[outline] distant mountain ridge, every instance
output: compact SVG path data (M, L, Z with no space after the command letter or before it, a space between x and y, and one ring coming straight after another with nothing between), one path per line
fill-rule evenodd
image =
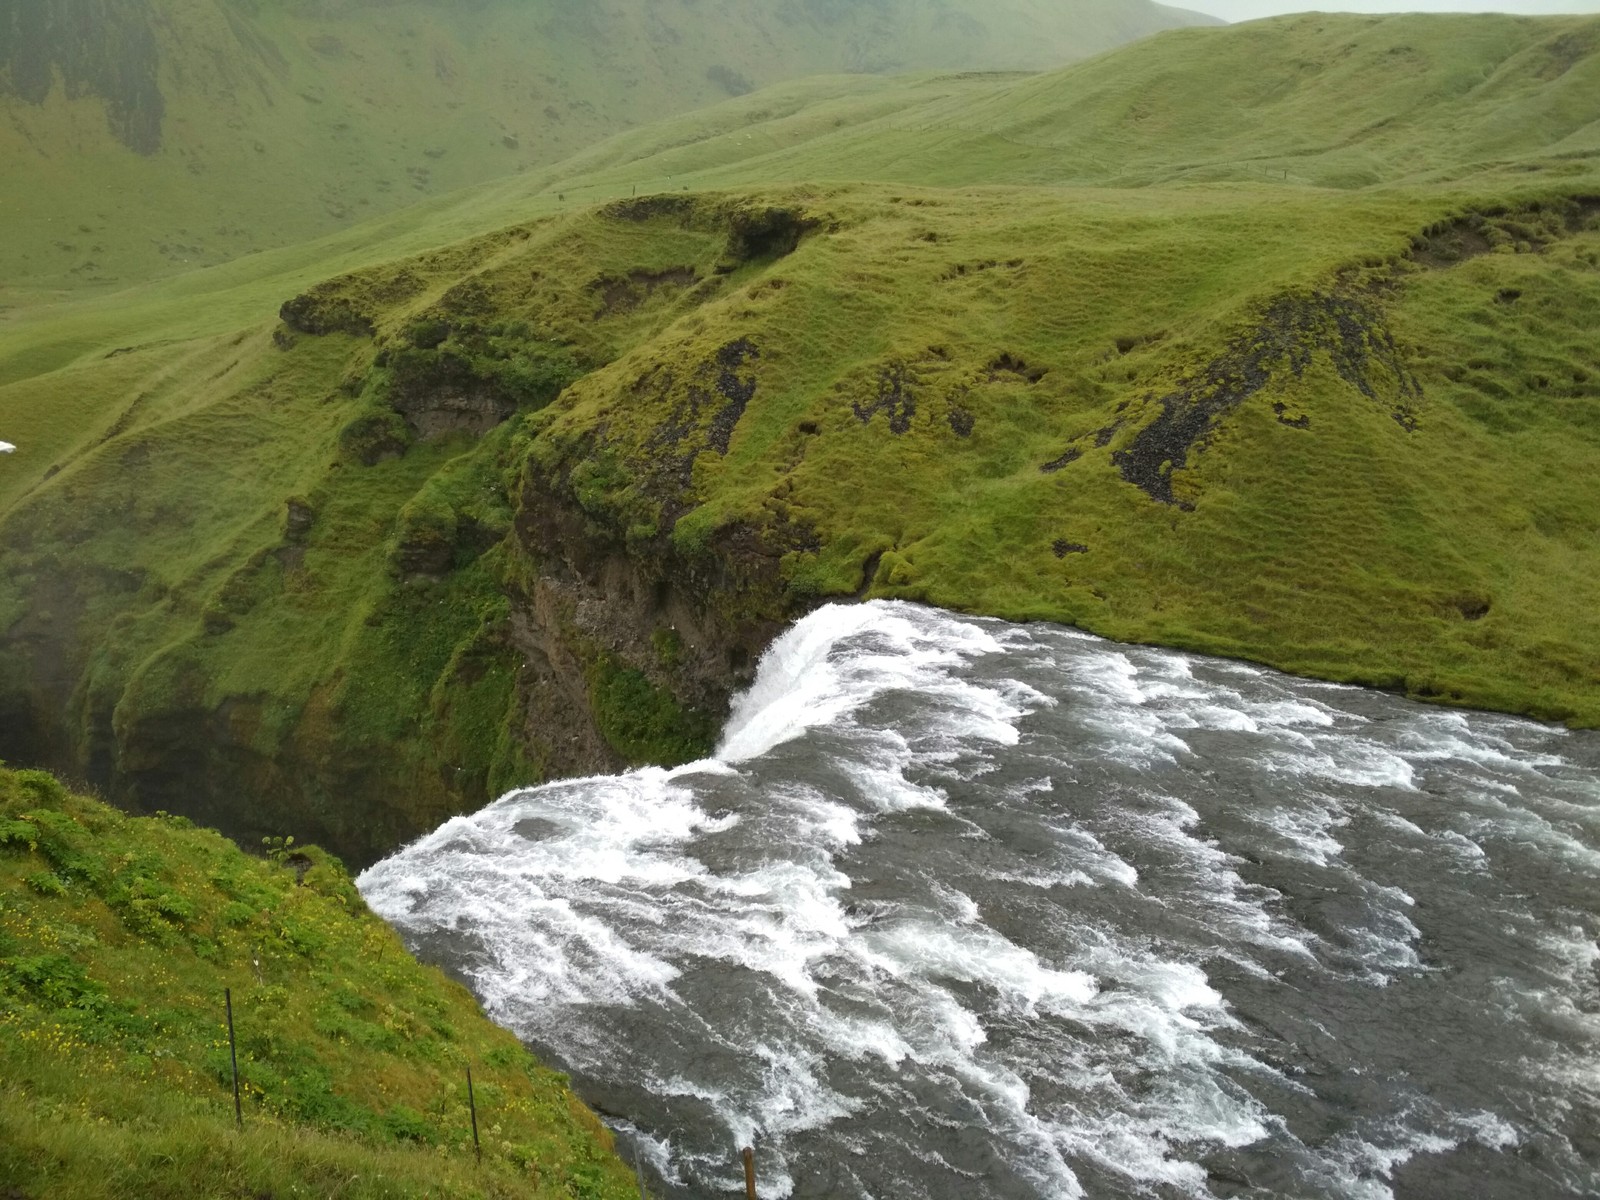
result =
M1203 17L1139 0L655 0L442 3L436 0L86 0L0 0L0 157L9 167L0 183L0 213L14 234L0 254L0 276L76 285L126 282L313 236L352 220L473 182L552 162L621 129L799 75L1048 67Z

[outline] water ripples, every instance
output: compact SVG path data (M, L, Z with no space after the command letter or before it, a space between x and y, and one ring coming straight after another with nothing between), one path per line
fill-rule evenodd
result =
M418 950L466 978L494 1016L568 1071L672 1196L705 1197L736 1191L735 1147L761 1144L764 1195L806 1197L1385 1197L1408 1194L1537 1197L1593 1194L1600 1084L1599 739L1497 716L1451 712L1239 664L1107 643L1072 630L970 619L905 604L823 608L786 633L735 708L713 760L525 790L447 825L362 875L363 894Z

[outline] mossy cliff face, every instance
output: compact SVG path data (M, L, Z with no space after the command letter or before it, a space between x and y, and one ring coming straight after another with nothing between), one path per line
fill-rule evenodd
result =
M575 430L551 410L528 424L532 436L521 467L517 547L533 571L516 610L518 638L532 682L528 708L539 725L560 712L553 750L559 763L574 751L596 766L615 766L618 751L639 761L678 760L704 748L734 689L749 682L761 652L802 603L788 585L785 556L817 545L811 531L740 518L680 537L679 521L699 508L705 496L694 480L697 467L726 459L736 431L757 390L758 346L736 338L699 359L692 347L645 348L641 372L629 380L624 425L650 429L641 446L607 421ZM798 205L707 202L667 197L612 205L598 219L624 235L660 238L724 226L725 241L712 263L664 272L640 269L605 279L597 289L605 312L630 312L660 289L688 288L684 320L722 293L774 286L769 276L824 221ZM578 683L587 682L588 709L561 703L582 693Z
M162 412L176 424L140 433L128 427L18 510L5 546L10 564L0 738L6 754L85 777L134 809L180 811L253 843L270 834L312 837L361 863L514 785L638 763L687 760L708 752L731 694L790 612L775 548L755 529L732 526L690 550L606 507L603 456L551 445L541 431L549 406L571 385L795 249L804 230L794 213L732 199L677 200L667 220L620 210L510 231L441 253L332 281L284 303L279 325L213 347L225 383L197 401L192 380L145 393L122 425Z

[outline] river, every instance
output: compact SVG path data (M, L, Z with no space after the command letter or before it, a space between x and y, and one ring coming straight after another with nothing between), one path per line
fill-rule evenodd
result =
M1227 661L1107 642L1070 629L969 618L901 603L877 602L817 610L773 645L710 761L521 790L443 827L361 875L361 892L421 956L453 972L612 1123L625 1156L642 1156L653 1196L742 1195L737 1147L756 1145L763 1198L1253 1197L1526 1200L1600 1192L1600 737L1497 715L1446 710Z

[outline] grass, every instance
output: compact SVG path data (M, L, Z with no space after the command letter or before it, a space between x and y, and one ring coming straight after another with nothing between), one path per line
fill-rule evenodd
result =
M331 1196L636 1197L629 1170L612 1153L610 1136L556 1074L537 1065L511 1035L490 1024L465 989L410 958L393 932L368 911L338 862L315 848L281 849L272 862L246 856L223 838L179 818L130 819L35 772L0 769L0 1179L34 1198ZM235 1131L223 989L231 989L243 1084L244 1128ZM481 1167L474 1160L465 1086L466 1067L472 1067L484 1152Z
M415 1L371 6L294 4L279 0L220 8L207 0L164 0L158 22L134 8L97 23L83 39L41 37L63 0L37 0L38 18L17 21L0 73L0 154L10 167L0 183L0 215L10 235L0 245L0 280L28 293L103 290L300 242L474 183L549 166L623 129L795 76L991 66L1049 67L1186 20L1145 0L1081 0L1066 11L1017 0L991 4L960 0L936 16L907 0L871 5L745 3L714 13L689 3L631 4L602 9L502 0L466 8ZM18 96L24 75L59 80L44 96ZM120 107L148 117L136 135L108 118Z
M1188 646L1435 697L1594 724L1600 712L1581 648L1594 640L1594 535L1578 514L1593 511L1597 359L1587 334L1600 308L1595 222L1535 255L1490 254L1454 268L1426 269L1403 257L1409 238L1444 215L1426 195L1360 198L1282 197L1266 212L1247 192L1186 193L1180 212L1158 191L1103 197L919 196L915 205L854 193L823 202L844 228L774 268L781 291L760 282L574 387L543 435L567 468L602 445L623 465L630 522L647 524L662 502L694 510L686 533L741 521L814 529L821 552L792 551L791 578L821 596L870 592L1021 619L1065 620L1115 637ZM1395 419L1405 399L1395 380L1375 381L1372 398L1353 389L1314 344L1304 369L1273 361L1269 381L1169 470L1181 507L1142 494L1116 466L1168 397L1208 371L1229 345L1272 334L1265 314L1280 297L1315 290L1356 294L1380 286L1360 338L1398 337L1424 396L1415 429ZM650 450L687 385L639 394L648 363L709 361L734 333L758 345L757 394L727 455L702 457L687 495L661 497ZM1368 262L1361 283L1336 282ZM1050 472L1069 449L1081 456Z
M1600 723L1596 467L1600 462L1600 245L1591 139L1600 111L1593 19L1310 17L1171 34L1040 77L836 79L795 84L626 134L547 172L469 190L325 239L104 297L31 308L0 329L0 434L22 449L0 466L0 752L93 776L125 802L184 810L242 836L309 835L361 862L514 782L702 752L735 668L728 647L825 598L878 594L1248 658L1295 671L1590 726Z

